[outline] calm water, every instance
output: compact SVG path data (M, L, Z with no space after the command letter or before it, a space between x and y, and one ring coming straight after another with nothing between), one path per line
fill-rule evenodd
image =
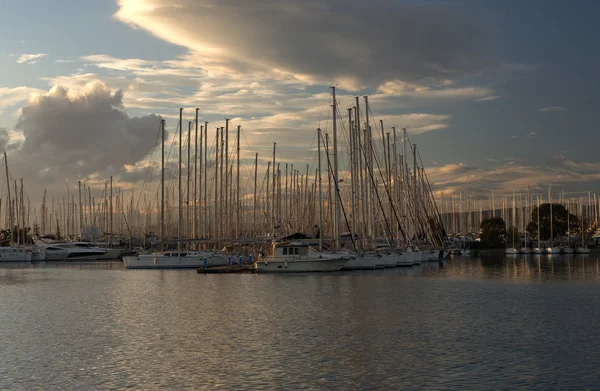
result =
M199 275L192 271L126 271L117 263L17 266L0 268L0 389L21 390L50 389L337 389L597 389L600 385L600 264L597 256L505 258L501 255L447 260L441 269L437 262L409 269L312 275Z

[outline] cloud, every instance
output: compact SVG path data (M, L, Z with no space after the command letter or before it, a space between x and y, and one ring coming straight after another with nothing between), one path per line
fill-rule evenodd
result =
M550 106L552 107L547 107L538 109L538 111L543 112L562 111L566 111L567 109L566 107L560 106Z
M427 77L451 79L476 72L486 65L485 33L468 16L468 9L452 4L404 2L400 4L386 0L376 0L366 3L356 0L344 2L308 0L301 2L293 1L251 0L242 2L230 0L120 0L116 18L137 28L142 28L166 41L186 47L192 56L209 71L218 73L234 69L237 73L266 71L290 75L309 84L329 82L352 88L387 80L401 80L414 81ZM377 26L364 22L377 19ZM227 21L225 29L221 21Z
M73 181L96 175L104 178L125 172L124 165L135 165L151 152L156 144L160 118L155 115L131 118L124 111L122 90L112 91L101 81L92 81L80 89L68 89L56 85L47 92L33 96L24 108L15 128L23 134L22 148L13 157L18 163L12 166L27 171L23 177L33 178L42 185L59 181Z
M403 96L411 98L432 99L469 99L487 96L494 91L486 88L474 87L458 87L448 88L452 83L446 80L441 86L433 86L424 84L410 83L398 80L386 82L378 87L378 92L386 95L395 96Z
M501 98L500 96L492 95L494 96L489 96L477 99L478 102L482 102L495 100Z
M0 111L6 108L28 100L31 95L42 91L38 89L24 86L14 87L15 88L0 87Z
M64 60L60 59L55 60L56 63L73 63L74 61L75 60L68 59Z
M38 61L37 60L43 57L49 55L46 53L41 53L37 54L22 54L18 57L16 62L22 64L22 63L29 64L34 64Z

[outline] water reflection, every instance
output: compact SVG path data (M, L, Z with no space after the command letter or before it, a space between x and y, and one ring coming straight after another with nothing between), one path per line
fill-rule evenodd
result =
M490 278L519 281L534 280L540 281L557 280L600 280L600 262L598 254L525 254L507 255L500 253L492 253L468 257L453 257L448 260L446 266L447 276L477 278Z

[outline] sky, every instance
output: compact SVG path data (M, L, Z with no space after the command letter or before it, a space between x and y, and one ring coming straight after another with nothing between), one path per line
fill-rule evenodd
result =
M571 194L596 190L600 184L599 134L597 120L600 56L596 42L600 32L595 22L600 6L597 1L532 0L528 1L330 0L97 0L92 2L27 0L17 2L0 0L3 18L0 35L0 149L7 152L12 178L23 178L31 198L40 198L44 188L58 195L81 180L100 189L111 174L123 188L139 187L146 177L148 161L156 162L160 116L166 119L170 143L175 137L179 107L184 107L185 122L192 120L197 106L201 121L209 121L209 140L214 140L214 129L229 118L233 127L242 126L244 168L249 172L255 151L265 163L276 141L279 161L315 165L315 128L331 132L331 86L337 87L337 102L342 113L352 106L354 97L368 95L375 121L383 120L385 130L406 128L418 148L433 186L438 191L482 195L526 190L545 191L549 182Z

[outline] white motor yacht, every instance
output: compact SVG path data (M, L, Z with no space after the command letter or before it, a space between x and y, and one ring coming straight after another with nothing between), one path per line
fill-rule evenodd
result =
M192 251L181 251L174 250L166 252L149 254L143 254L136 256L126 256L122 258L126 269L170 269L193 268L197 268L217 266L223 266L227 264L227 256L216 252Z
M347 253L341 252L337 253L331 252L321 252L316 250L304 243L278 243L273 245L273 254L261 257L255 262L258 273L279 273L302 272L320 272L339 271L353 257Z
M56 243L45 245L43 249L46 261L73 261L102 260L106 253L106 251L89 243L83 242L66 242L64 243Z

